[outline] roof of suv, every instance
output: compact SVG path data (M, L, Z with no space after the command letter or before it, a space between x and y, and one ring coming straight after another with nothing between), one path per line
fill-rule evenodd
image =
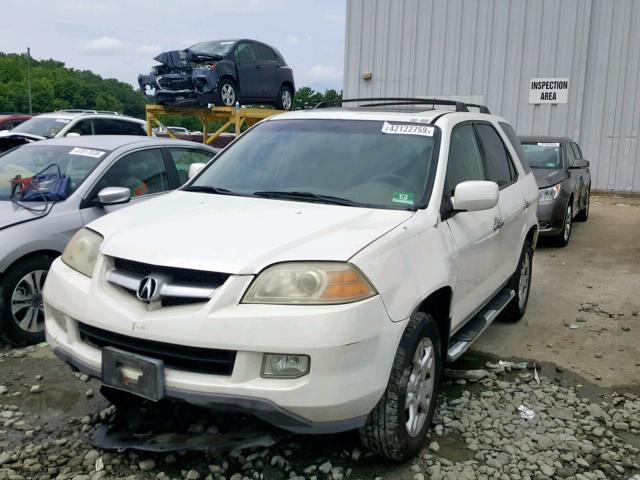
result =
M521 142L532 142L555 143L563 143L571 140L567 137L552 136L546 135L519 135Z
M91 112L79 112L59 111L54 112L50 112L37 115L37 117L44 118L53 118L74 119L78 117L84 116L115 119L123 119L129 121L134 121L140 123L145 123L145 121L137 118L123 115L109 113Z
M199 145L191 141L186 141L164 138L128 135L88 135L84 136L63 137L44 140L30 144L38 146L47 145L52 145L69 146L85 148L94 148L108 150L114 150L126 145L138 144L143 145L147 144L150 145L171 145L195 147Z
M415 121L430 122L435 118L446 113L456 113L452 110L432 109L402 109L398 108L390 109L370 108L323 108L283 113L273 117L274 120L285 119L310 119L375 120Z

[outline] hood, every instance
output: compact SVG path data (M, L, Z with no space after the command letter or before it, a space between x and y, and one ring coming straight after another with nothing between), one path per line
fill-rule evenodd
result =
M325 260L346 261L367 245L412 216L410 211L359 208L312 203L176 191L102 217L88 226L106 237L100 250L105 254L150 264L237 274L255 274L267 266L279 262L293 260Z
M50 204L50 206L46 212L40 213L32 212L15 204L15 203L9 200L0 200L0 230L7 228L11 226L44 217L51 211L53 204ZM40 208L43 204L40 202L29 202L29 206L33 205L36 208Z
M532 168L536 182L539 188L545 188L556 184L562 181L566 178L566 174L564 170L560 169L548 169Z
M18 133L11 133L11 131L0 132L0 152L7 151L15 147L28 143L44 139L45 138L34 135Z
M32 140L42 140L46 139L46 137L38 135L26 133L18 132L14 132L10 130L5 130L0 132L0 138L22 138Z
M155 57L153 59L169 67L178 68L184 68L190 66L189 57L189 53L185 50L175 50L163 52Z

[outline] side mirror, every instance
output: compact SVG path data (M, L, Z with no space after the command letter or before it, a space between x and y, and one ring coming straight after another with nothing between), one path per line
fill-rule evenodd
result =
M590 166L590 162L584 159L576 159L570 167L571 168L587 168Z
M114 205L123 204L129 202L131 197L131 191L129 188L121 187L106 187L99 191L98 196L99 203L102 205Z
M67 137L77 137L81 136L80 133L74 132L70 132L65 135Z
M206 165L205 163L194 163L189 166L188 173L188 177L189 181L191 179L199 173Z
M455 188L453 201L455 210L468 212L485 210L493 208L498 202L499 196L499 189L497 183L489 181L466 181L458 184Z

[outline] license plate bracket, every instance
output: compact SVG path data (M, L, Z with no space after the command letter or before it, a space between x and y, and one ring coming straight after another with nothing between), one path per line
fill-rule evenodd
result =
M157 401L163 398L165 394L164 375L164 364L162 360L151 358L137 354L128 352L112 347L104 347L102 351L102 382L107 386L128 392L153 401Z

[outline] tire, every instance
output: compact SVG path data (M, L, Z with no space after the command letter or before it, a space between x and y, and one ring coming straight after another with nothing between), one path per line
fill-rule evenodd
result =
M559 247L565 247L569 242L573 228L573 199L569 199L565 212L565 215L563 219L563 226L562 231L551 239L554 244Z
M2 276L0 283L0 333L11 343L18 346L22 346L41 342L45 339L44 330L44 310L42 306L42 287L53 258L45 255L38 255L18 261Z
M238 89L234 81L230 78L224 78L220 80L216 89L215 98L215 103L217 106L234 107L237 101L238 103L240 98Z
M586 201L584 206L576 216L575 219L576 221L585 222L587 221L589 216L590 192L590 186L587 190L586 197Z
M280 90L276 99L275 105L276 109L289 111L293 108L293 104L294 96L293 92L291 88L285 85L283 85Z
M509 280L508 287L516 292L515 296L502 312L501 320L508 322L515 322L521 319L525 312L527 307L531 283L533 259L533 250L530 240L525 240L516 271Z
M434 413L442 367L441 341L438 328L433 317L426 313L418 312L412 315L398 347L387 387L382 397L369 415L365 425L359 431L361 440L364 446L382 456L395 461L404 461L416 455L422 447ZM413 395L414 401L412 407L406 408L410 394L408 394L410 383L416 381L420 382L413 386L419 389L421 384L425 395L423 403L417 404L419 396ZM430 359L429 368L424 369L423 378L417 376L417 358L420 354L422 361ZM411 416L408 408L416 408L418 415L414 425L410 428L407 424Z

